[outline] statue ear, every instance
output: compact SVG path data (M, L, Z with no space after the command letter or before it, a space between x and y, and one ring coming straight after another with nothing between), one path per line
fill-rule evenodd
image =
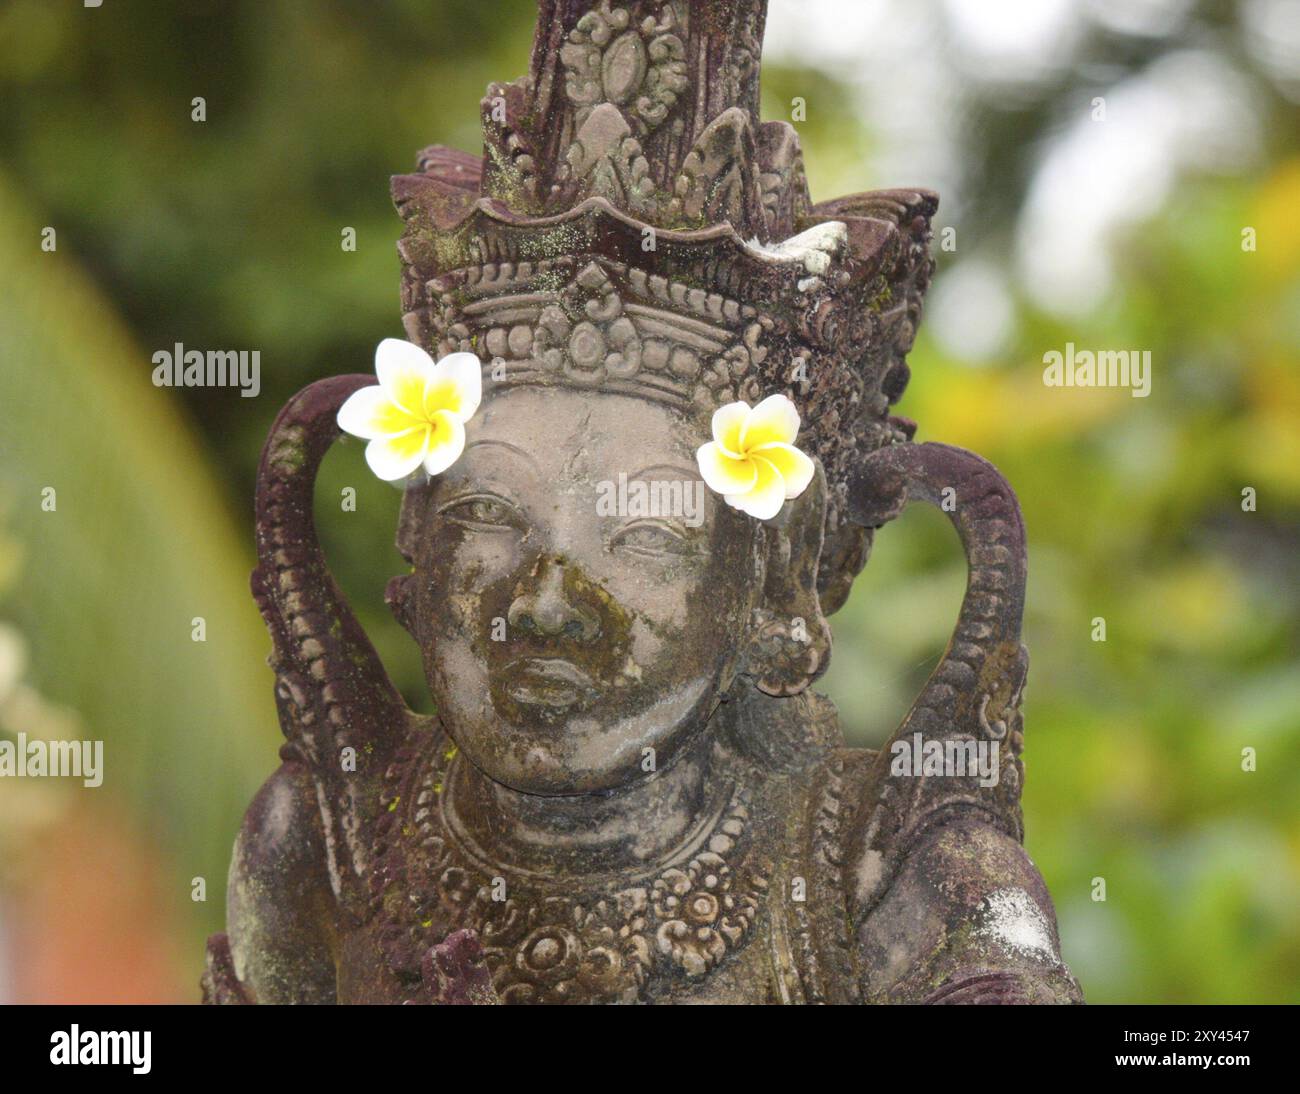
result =
M766 544L766 576L761 603L755 608L743 674L751 677L760 691L773 696L791 696L803 691L828 668L831 649L831 634L820 605L817 589L817 573L823 542L827 487L824 474L819 463L815 477L801 496L787 503L780 514L764 525Z
M417 484L406 487L400 510L396 544L399 553L408 566L413 567L421 528L423 514L427 512L429 484ZM404 629L419 641L415 628L414 596L415 592L415 576L413 572L390 578L385 590L385 600L394 616Z
M414 591L415 574L407 574L391 577L385 588L384 599L394 617L402 627L418 641L420 637L415 633Z

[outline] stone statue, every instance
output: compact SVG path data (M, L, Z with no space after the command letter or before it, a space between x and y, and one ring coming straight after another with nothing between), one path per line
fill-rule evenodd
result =
M482 365L482 410L468 423L463 457L443 474L409 480L396 542L412 570L389 583L388 603L420 647L437 717L416 716L400 699L327 569L312 526L312 486L344 401L373 378L348 375L311 384L281 411L265 448L258 481L256 597L271 632L284 761L251 804L236 845L228 892L228 932L210 940L203 993L212 1002L1080 1002L1080 990L1060 958L1052 901L1021 845L1024 530L1013 492L988 462L954 447L913 443L914 424L889 413L910 378L906 361L933 266L927 249L937 198L924 191L877 191L814 205L791 124L758 120L759 67L767 0L542 0L529 76L487 90L482 158L434 146L392 188L406 228L400 244L405 333L434 358L468 350ZM948 650L889 746L877 753L845 748L833 704L809 689L831 656L828 616L841 607L879 529L915 497L940 505L956 526L970 566L969 585ZM783 394L795 404L816 478L766 521L706 494L693 520L629 503L635 483L700 485L696 456L718 407ZM612 483L625 503L601 509Z

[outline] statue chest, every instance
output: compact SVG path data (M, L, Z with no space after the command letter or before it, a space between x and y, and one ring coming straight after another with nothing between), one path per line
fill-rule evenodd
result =
M340 975L340 995L353 990L358 998L424 1001L422 963L430 948L458 929L473 929L481 941L498 995L507 1003L777 1002L789 994L777 980L791 941L785 910L786 884L774 895L771 884L775 826L767 797L756 807L754 788L723 787L715 805L674 852L655 865L574 880L499 866L465 831L449 794L449 755L439 746L395 765L384 790L382 823L375 843L370 918L363 931L345 941L343 963L361 970L357 976Z

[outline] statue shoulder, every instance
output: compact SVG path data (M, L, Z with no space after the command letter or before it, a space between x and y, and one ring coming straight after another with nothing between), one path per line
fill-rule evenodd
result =
M208 947L229 955L230 971L245 995L258 1002L333 1002L335 973L330 949L337 925L328 859L314 780L303 765L287 761L264 783L248 809L236 841L228 882L227 905L228 939L216 935Z
M791 779L793 817L786 827L788 843L773 888L778 984L786 1002L1078 1002L1081 992L1061 959L1053 905L1041 877L1017 839L973 810L959 811L915 834L885 877L886 859L870 845L859 856L853 853L862 828L876 824L880 810L879 751L845 748L832 750Z
M881 900L856 924L855 941L865 1000L870 1002L981 1003L1081 1003L1081 990L1062 959L1053 903L1039 872L1017 840L974 814L965 814L927 831L913 846Z

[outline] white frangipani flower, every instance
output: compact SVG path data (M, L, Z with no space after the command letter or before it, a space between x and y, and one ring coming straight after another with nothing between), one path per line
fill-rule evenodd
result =
M726 503L761 520L771 519L780 511L785 501L797 498L807 487L816 471L813 460L793 445L800 427L799 413L790 399L781 393L769 397L752 408L742 401L718 408L712 419L713 440L697 449L697 460L703 480L713 490L722 495Z
M370 442L365 453L368 464L378 477L387 481L401 480L422 466L429 475L441 474L459 458L465 446L465 422L477 411L481 398L481 362L474 353L454 352L435 363L425 351L411 342L391 338L383 340L375 350L378 385L359 389L341 407L336 418L341 430Z

